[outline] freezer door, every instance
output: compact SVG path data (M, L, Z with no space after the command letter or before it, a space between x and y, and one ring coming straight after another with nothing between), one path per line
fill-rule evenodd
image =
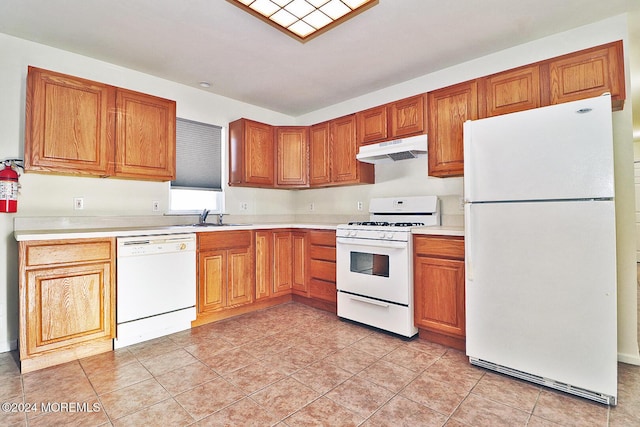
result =
M469 201L533 200L600 198L610 198L614 196L612 124L610 95L593 98L474 121L464 123L464 183L465 199Z
M616 396L617 373L616 300L616 260L614 206L613 201L587 201L579 202L472 204L466 206L466 348L469 356L596 392Z

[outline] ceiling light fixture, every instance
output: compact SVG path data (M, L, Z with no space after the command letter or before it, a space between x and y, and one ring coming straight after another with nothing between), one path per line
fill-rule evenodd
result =
M228 1L271 25L298 40L304 42L330 29L377 4L379 0L228 0Z

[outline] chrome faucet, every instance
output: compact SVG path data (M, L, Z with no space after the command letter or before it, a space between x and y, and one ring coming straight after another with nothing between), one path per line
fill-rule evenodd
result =
M208 209L204 209L200 215L199 216L199 224L204 224L206 221L209 211Z
M223 213L219 213L218 215L217 222L218 220L217 225L223 225L223 215L224 215Z

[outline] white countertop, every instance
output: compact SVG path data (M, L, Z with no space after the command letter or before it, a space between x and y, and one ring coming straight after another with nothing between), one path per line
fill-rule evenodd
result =
M336 230L337 224L307 223L299 223L289 222L284 223L237 224L220 226L201 226L185 225L118 227L100 227L75 229L69 228L34 230L16 230L13 235L17 241L54 240L86 238L98 238L121 237L149 235L170 234L201 232L214 232L240 230L274 229L279 228L316 229ZM432 226L428 227L413 227L411 233L421 235L437 235L464 236L464 228L457 226Z

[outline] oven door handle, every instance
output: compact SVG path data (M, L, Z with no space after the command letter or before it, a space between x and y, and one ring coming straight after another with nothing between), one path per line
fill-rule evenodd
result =
M407 242L397 241L373 240L353 238L349 238L338 237L336 241L341 244L348 245L367 246L379 248L402 249L406 249L408 245L407 246Z
M353 295L348 295L351 300L364 303L378 306L386 308L390 306L388 305L390 304L379 301L368 299L367 299Z

